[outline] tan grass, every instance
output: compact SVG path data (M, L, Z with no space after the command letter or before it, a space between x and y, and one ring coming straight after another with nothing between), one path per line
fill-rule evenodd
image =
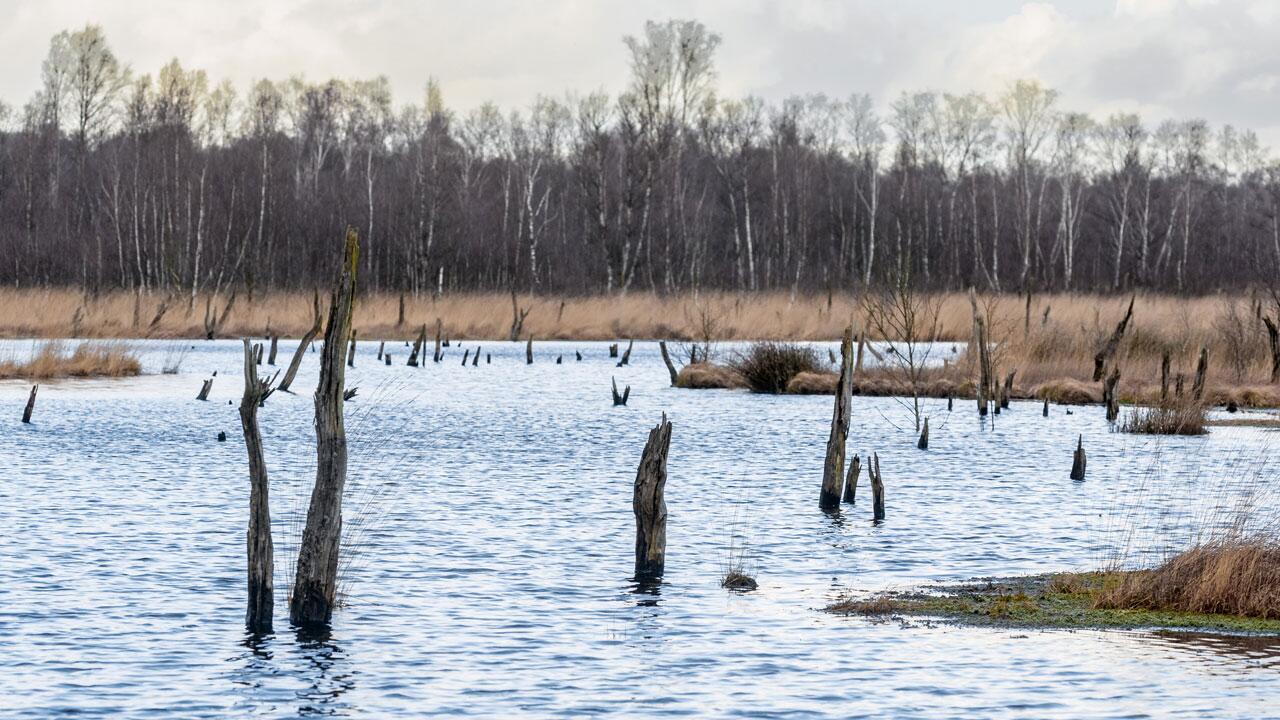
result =
M69 353L63 343L55 341L41 344L28 360L0 360L0 379L15 379L44 380L62 378L120 377L140 375L141 367L135 354L121 342L81 342Z
M1233 615L1271 619L1280 618L1280 546L1274 539L1266 537L1204 544L1175 555L1154 569L1118 574L1118 581L1103 587L1096 596L1095 607L1113 609L1146 609Z

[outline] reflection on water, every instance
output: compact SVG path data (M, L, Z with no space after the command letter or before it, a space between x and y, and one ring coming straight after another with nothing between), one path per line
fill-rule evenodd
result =
M351 717L683 715L974 717L1251 716L1280 692L1274 640L1179 633L1018 632L828 616L818 611L845 589L868 592L957 579L1097 567L1123 545L1127 558L1153 558L1206 515L1230 506L1230 493L1206 494L1206 478L1233 492L1247 488L1249 473L1220 468L1224 459L1262 454L1258 431L1226 427L1200 438L1140 438L1110 433L1097 408L1040 415L1040 405L1016 403L993 424L979 422L970 403L929 402L931 449L919 452L901 404L856 397L849 451L881 456L888 517L873 524L869 497L827 515L816 508L831 399L672 390L655 346L638 343L629 367L617 368L601 343L541 343L534 366L525 365L523 344L484 343L493 365L376 366L368 343L348 377L362 392L348 405L351 463L344 527L343 597L331 633L317 636L287 629L284 597L314 468L310 391L318 354L306 354L296 395L276 394L259 413L269 470L277 557L277 634L244 635L244 539L248 494L236 407L240 390L238 342L196 343L179 375L44 385L35 425L20 427L9 412L0 413L0 572L0 716L40 719L74 713L100 717ZM665 410L674 424L666 492L669 516L666 573L660 586L629 583L634 557L632 481L647 432ZM749 594L727 593L718 583L736 543L761 586ZM1091 472L1083 484L1066 479L1077 434L1083 434ZM3 381L0 408L22 407L29 387ZM609 377L633 386L629 407L610 405ZM158 374L165 344L142 344L144 369ZM211 403L193 401L201 381L216 371ZM585 360L562 365L547 359L576 350ZM1158 459L1166 470L1153 480L1141 471Z

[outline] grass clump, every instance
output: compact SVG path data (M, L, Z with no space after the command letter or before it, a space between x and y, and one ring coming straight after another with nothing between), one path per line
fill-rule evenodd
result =
M819 373L822 369L822 363L815 349L811 347L792 343L766 341L754 343L745 351L736 354L730 365L743 379L749 389L758 393L779 394L785 392L790 381L801 373Z
M1274 620L1280 618L1280 543L1273 538L1257 537L1232 541L1219 541L1197 546L1173 556L1155 568L1114 574L1117 579L1096 593L1095 607L1108 609L1165 610L1193 613L1233 615Z
M740 375L732 368L707 362L699 362L686 365L678 372L676 386L680 388L691 389L737 389L746 387L746 383Z
M69 352L61 342L53 341L41 344L31 358L25 361L8 360L0 361L0 379L16 379L43 380L63 378L127 377L139 375L141 371L140 361L130 348L121 343L82 342Z
M1140 407L1132 409L1122 423L1120 428L1122 432L1137 434L1170 435L1201 435L1206 433L1207 416L1205 407L1202 403L1191 400L1186 400L1147 407Z

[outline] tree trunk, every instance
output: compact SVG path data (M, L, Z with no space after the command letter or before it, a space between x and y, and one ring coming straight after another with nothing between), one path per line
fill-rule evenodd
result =
M847 503L856 503L856 493L860 472L860 458L856 453L850 461L848 470L844 485L843 501Z
M289 393L291 385L295 378L307 348L314 340L321 330L321 324L320 303L317 291L313 296L313 325L302 338L294 354L278 389Z
M38 390L38 384L32 386L22 417L22 422L26 424L30 423L34 408Z
M879 522L885 519L884 494L881 471L877 453L873 453L868 462L868 468L873 500L873 520Z
M1280 330L1272 319L1268 316L1263 316L1263 320L1265 324L1268 335L1268 343L1271 356L1271 369L1269 382L1273 384L1280 382Z
M352 315L359 249L356 231L348 227L342 268L334 287L322 354L319 381L315 394L315 425L317 440L317 462L316 477L298 556L295 582L290 600L291 620L298 625L328 624L336 601L337 577L342 520L341 507L347 467L347 444L344 423L343 393L345 380L345 370L342 363L342 350L351 331Z
M253 633L269 633L272 629L274 596L273 583L273 547L269 506L269 486L257 416L257 412L269 384L258 381L254 352L248 339L243 339L244 351L244 391L239 410L247 450L251 488L249 521L247 533L248 589L246 628Z
M841 344L841 369L836 388L830 434L827 442L823 478L820 495L820 509L827 511L838 509L841 499L841 486L844 479L845 449L846 438L850 423L850 408L852 396L853 358L852 327L846 327Z
M633 510L636 520L636 533L634 578L637 583L648 583L657 582L662 578L665 567L665 555L667 510L664 498L664 491L667 478L667 456L670 444L672 426L664 413L659 424L651 430L641 458L633 488Z
M1199 357L1195 376L1192 389L1192 393L1193 397L1197 402L1203 399L1207 371L1208 355L1207 348L1202 347Z
M202 387L198 394L196 399L200 401L207 401L208 395L211 389L213 379L211 378L202 382Z
M1125 315L1121 320L1103 348L1095 356L1095 365L1093 377L1094 382L1101 381L1105 374L1106 366L1113 358L1124 335L1127 326L1132 317L1135 297L1132 297Z
M269 354L268 359L268 364L274 366L276 362L278 346L278 335L272 335L271 337Z
M662 358L669 372L671 387L677 387L678 373L669 355L665 341L660 341L659 346Z
M1070 479L1078 481L1084 481L1086 472L1086 455L1082 441L1082 434L1078 439L1078 445L1073 455L1073 463L1070 475Z

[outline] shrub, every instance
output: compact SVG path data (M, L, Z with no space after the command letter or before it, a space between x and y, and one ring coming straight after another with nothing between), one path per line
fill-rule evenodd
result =
M801 373L818 373L823 367L816 351L811 347L792 343L770 342L758 342L753 344L744 352L736 353L730 366L739 373L752 392L777 394L784 392L792 378Z

